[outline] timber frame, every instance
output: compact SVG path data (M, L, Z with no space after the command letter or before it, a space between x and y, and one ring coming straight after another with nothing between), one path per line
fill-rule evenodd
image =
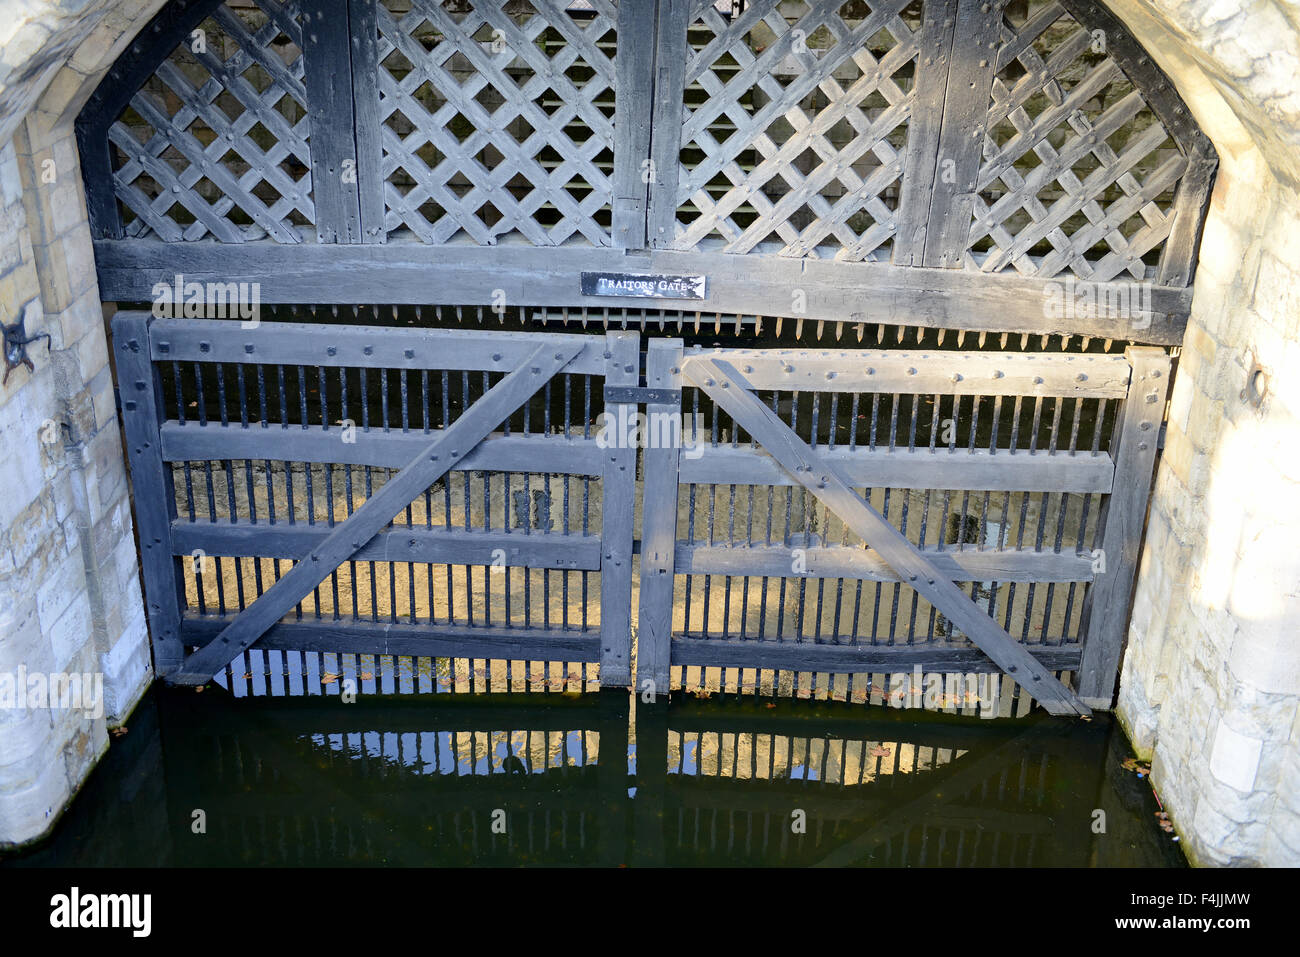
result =
M705 311L993 331L1075 334L1165 344L1179 343L1190 308L1192 275L1217 157L1172 86L1114 15L1094 0L880 0L874 3L787 2L490 0L173 0L143 31L83 108L78 129L102 297L115 302L148 302L158 281L257 282L264 303L508 304L513 307L637 306L644 300L584 297L578 279L583 270L708 275ZM1139 286L1145 295L1136 309L1127 292Z

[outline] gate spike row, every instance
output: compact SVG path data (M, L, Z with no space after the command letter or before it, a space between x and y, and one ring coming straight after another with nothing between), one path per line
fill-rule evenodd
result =
M958 330L957 335L957 344L958 348L961 348L964 342L965 336L966 335L965 330Z
M840 341L842 339L844 324L842 321L837 321L835 328L835 337L836 341Z
M775 336L779 339L782 329L783 321L783 317L778 316L775 320Z
M1027 349L1029 340L1029 333L1022 333L1020 338L1021 342L1021 349L1022 351Z
M415 311L417 322L423 323L423 309L422 305L415 305Z
M938 335L934 337L937 340L936 345L943 345L943 337L948 334L948 329L940 329Z
M803 322L805 321L801 318L796 319L795 338L800 339L802 338Z
M682 332L684 323L684 313L679 312L677 316L677 331L679 334Z
M694 326L694 331L697 335L700 330L702 315L701 311L697 311L695 315Z
M762 335L762 316L755 314L755 330L754 335L757 337Z
M925 327L917 325L916 330L916 341L919 345L923 342L923 338L925 333Z
M865 323L857 323L857 338L859 342L862 342L865 331Z
M337 304L333 304L331 307L332 318L337 319L339 314L339 310Z
M1063 335L1061 338L1061 351L1068 351L1068 347L1071 337L1067 335Z
M1008 333L1003 332L1000 337L1000 348L1005 350L1007 344L1008 338Z
M1091 337L1084 336L1082 340L1081 350L1085 353L1088 349L1091 341Z
M719 312L715 314L715 319L714 328L715 334L721 334L722 314Z
M986 331L980 331L978 338L978 344L980 348L983 348L985 344L987 333Z
M463 311L461 306L457 305L455 308L457 322L459 324L463 323Z
M397 320L399 317L399 310L397 304L393 304L391 307L394 320Z
M1104 352L1110 352L1113 340L1108 338L1104 342Z
M824 320L818 320L816 327L816 333L815 335L816 339L820 341L823 335L824 329Z
M906 326L899 326L897 332L897 340L900 344L903 342L905 333L907 328Z
M877 344L882 344L884 336L884 324L878 323L876 327L877 339Z
M1046 350L1050 336L1045 334L1041 336L1040 347L1041 349Z

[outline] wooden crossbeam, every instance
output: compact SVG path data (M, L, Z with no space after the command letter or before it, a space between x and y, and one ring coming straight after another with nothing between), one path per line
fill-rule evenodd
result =
M903 535L857 493L838 468L802 440L756 397L738 371L723 359L688 357L683 366L684 375L723 409L798 480L856 533L909 585L943 613L962 632L1052 714L1090 715L1090 709L981 609Z
M202 685L288 613L345 561L364 547L395 515L466 456L486 436L574 358L581 349L580 345L548 343L538 346L530 356L445 429L363 505L306 554L279 581L237 615L215 639L186 660L178 671L167 678L171 684Z

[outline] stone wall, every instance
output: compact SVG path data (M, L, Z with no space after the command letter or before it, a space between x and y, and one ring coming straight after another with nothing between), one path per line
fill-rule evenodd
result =
M1150 2L1117 6L1176 84L1219 150L1221 163L1196 275L1193 309L1176 374L1164 452L1158 472L1120 686L1119 714L1139 752L1153 760L1152 779L1193 861L1202 864L1300 865L1300 551L1300 312L1300 46L1300 12L1293 6L1268 3ZM1267 392L1257 406L1244 389L1255 361L1263 368ZM1163 25L1150 15L1165 12Z
M65 108L90 80L67 63L65 44L41 45L22 71L13 65L41 32L39 13L67 16L86 4L32 4L16 14L6 2L0 22L0 58L0 288L0 321L7 325L22 317L28 335L49 335L28 347L34 368L16 367L0 390L0 673L14 682L25 675L102 674L103 707L67 709L28 706L0 708L0 846L35 839L49 829L109 743L107 729L122 722L148 686L151 670L119 423L75 141ZM102 33L98 50L110 63L114 45ZM40 704L22 695L21 705Z

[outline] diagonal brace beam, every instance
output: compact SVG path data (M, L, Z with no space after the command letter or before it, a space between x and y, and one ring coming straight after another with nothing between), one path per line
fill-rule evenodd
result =
M748 382L727 362L716 359L687 357L683 367L684 374L770 453L795 479L834 512L879 555L899 577L936 607L992 660L1053 714L1091 715L1091 711L1024 648L986 614L905 537L859 495L838 468L807 445L750 391Z
M504 420L573 359L583 347L579 342L540 345L525 361L466 410L344 522L338 526L265 593L239 613L213 641L188 658L168 680L172 684L201 685L253 643L393 520L394 516L465 457Z

